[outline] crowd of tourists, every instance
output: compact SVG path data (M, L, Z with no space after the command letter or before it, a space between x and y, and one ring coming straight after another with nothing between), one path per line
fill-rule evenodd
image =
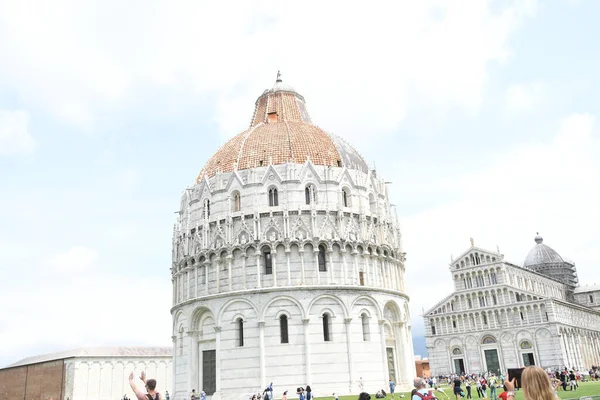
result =
M471 391L473 386L477 389L477 397L494 400L514 400L516 390L522 390L525 400L558 400L558 390L563 389L577 390L579 383L584 375L579 374L579 380L577 371L565 369L558 371L550 371L534 366L522 369L519 380L515 378L510 379L501 374L497 376L493 374L471 374L447 376L440 376L426 379L418 378L414 380L414 388L411 394L411 400L433 400L439 398L438 392L443 393L444 397L450 399L437 384L441 382L448 383L452 389L455 400L473 398ZM593 367L587 376L594 380L600 379L598 368Z
M580 381L600 380L600 367L592 367L587 373L583 374L576 370L566 368L553 371L534 366L530 366L521 370L519 378L509 377L502 374L496 375L492 373L452 375L432 377L419 377L414 380L414 388L411 393L410 400L432 400L443 399L451 400L451 396L446 393L440 384L447 383L450 387L455 400L463 400L473 399L476 394L478 399L503 400L514 400L515 390L522 390L525 400L558 400L558 390L577 390ZM140 379L145 384L146 394L134 384L134 375L132 371L129 378L130 385L138 400L162 400L160 393L156 392L156 379L146 379L145 372L141 373ZM249 396L249 400L274 400L272 381L262 392L258 392ZM306 388L299 387L295 390L299 400L314 400L314 395L310 386L306 384ZM361 392L357 400L371 400L370 394L364 392L364 382L362 376L358 382L358 386ZM206 400L206 394L203 390L198 393L193 388L188 400ZM396 383L389 379L389 393L394 400ZM388 394L385 389L377 390L375 398L386 398ZM288 400L288 391L283 391L281 400ZM169 392L165 392L165 400L170 400ZM338 396L333 392L333 400L338 400ZM125 395L122 400L130 400Z

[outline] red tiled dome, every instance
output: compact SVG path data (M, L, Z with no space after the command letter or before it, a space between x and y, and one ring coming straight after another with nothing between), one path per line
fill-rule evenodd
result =
M368 166L361 156L354 149L341 139L324 131L312 124L305 106L304 98L282 82L279 75L273 89L267 90L257 99L251 125L249 129L235 136L221 147L208 161L198 176L197 182L206 176L211 177L218 171L231 173L236 167L240 170L261 166L282 164L291 161L302 164L309 158L313 164L340 166L368 171Z

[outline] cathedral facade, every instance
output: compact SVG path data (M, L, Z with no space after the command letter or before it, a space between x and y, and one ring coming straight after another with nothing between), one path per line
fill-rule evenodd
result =
M579 286L575 264L562 258L558 253L544 243L542 236L536 235L534 245L522 266L508 263L500 253L472 246L450 264L455 291L424 314L426 333L426 341L432 374L472 373L493 372L497 374L510 368L518 368L533 365L554 369L576 369L582 371L600 363L600 286Z
M193 388L215 399L239 399L261 390L272 382L278 397L285 390L295 393L297 387L311 385L316 393L358 393L360 380L367 391L385 388L390 377L402 388L409 389L415 371L408 304L404 283L404 255L397 218L390 204L385 182L349 144L314 125L306 109L304 98L278 77L274 87L265 91L257 100L249 129L232 138L209 159L194 184L183 192L178 219L174 228L172 273L173 291L173 389L175 398L185 397Z

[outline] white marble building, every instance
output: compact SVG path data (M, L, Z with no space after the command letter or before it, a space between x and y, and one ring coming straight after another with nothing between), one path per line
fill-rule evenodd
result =
M583 370L595 365L600 365L600 286L578 287L578 279L574 263L565 260L551 248L543 243L542 237L538 235L535 239L536 244L529 253L522 267L505 261L502 254L473 246L449 264L456 290L424 314L426 330L426 341L432 374L496 372L535 364L545 368L572 368Z
M157 380L157 390L164 395L166 391L171 391L172 367L172 347L89 347L42 355L27 358L6 367L0 370L0 388L5 398L47 399L52 398L66 400L119 400L125 395L134 400L135 396L129 385L129 374L133 371L136 377L136 383L143 391L143 384L138 378L142 370L146 372L148 379L152 378Z
M173 303L174 393L179 399L192 389L203 390L212 398L241 399L273 382L277 398L285 389L294 394L297 387L311 385L316 393L357 393L361 376L368 390L384 388L390 376L403 388L409 389L414 369L408 298L404 290L404 259L398 223L389 199L385 181L369 168L361 156L347 143L312 124L302 96L281 81L279 77L274 87L264 92L257 100L250 128L233 138L219 149L203 168L195 184L184 191L173 237Z

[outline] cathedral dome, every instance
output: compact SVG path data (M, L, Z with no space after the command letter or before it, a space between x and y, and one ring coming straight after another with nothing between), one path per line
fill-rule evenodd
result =
M326 132L313 124L306 109L304 98L290 86L283 83L279 73L273 88L265 90L256 102L253 118L249 129L235 136L222 146L208 161L201 171L197 179L198 182L206 176L210 177L219 172L229 172L263 166L283 164L288 162L303 163L308 160L315 164L350 168L368 172L368 165L357 151L342 139Z
M545 264L556 264L564 262L563 258L554 250L550 247L544 244L543 243L543 239L538 233L535 238L536 245L531 249L526 258L524 262L524 266L529 268L533 266Z

